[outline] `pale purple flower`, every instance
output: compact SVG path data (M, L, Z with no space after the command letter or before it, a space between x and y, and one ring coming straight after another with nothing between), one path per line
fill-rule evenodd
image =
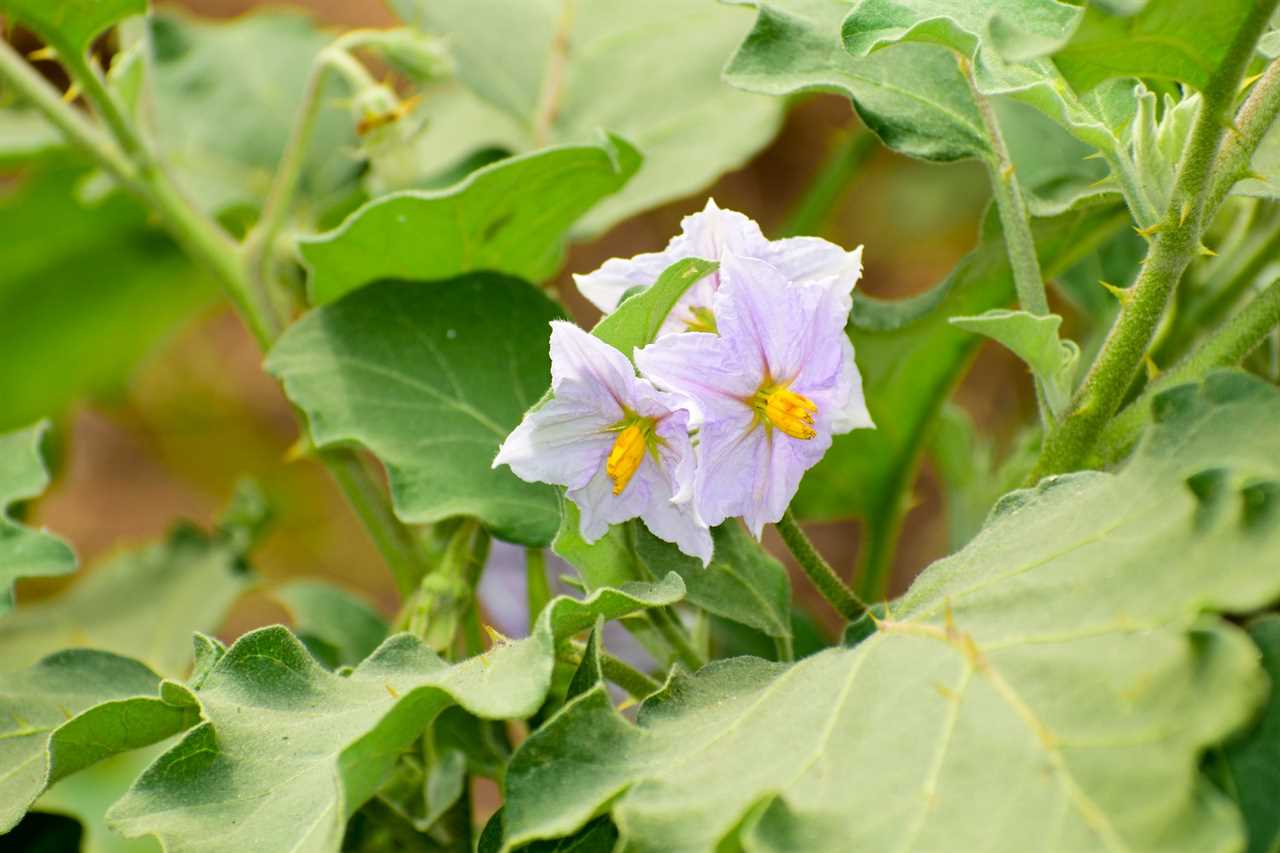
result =
M700 457L694 491L697 511L703 521L712 526L740 515L758 539L765 524L779 521L797 490L802 474L822 458L834 435L874 425L867 410L851 344L844 330L852 303L852 278L838 275L820 281L793 282L770 263L729 254L721 259L721 285L713 303L719 334L695 332L664 337L636 352L636 364L658 387L685 394L697 402L698 452Z
M707 564L711 558L713 546L708 527L697 517L692 500L696 461L689 434L692 403L680 395L657 390L648 380L637 377L633 366L622 353L569 322L553 321L550 342L553 399L528 413L503 444L492 466L507 464L521 479L566 486L567 496L580 508L580 532L587 542L597 541L613 525L639 516L651 532Z
M853 285L861 274L861 248L848 252L836 245L816 237L799 237L768 241L754 221L740 213L719 208L710 198L704 210L683 218L681 233L672 239L663 252L638 255L629 259L613 258L591 274L574 276L576 284L585 297L606 314L615 309L627 291L638 286L649 287L672 263L690 257L719 262L728 254L765 261L780 271L786 279L800 283L835 278ZM718 270L696 282L677 303L659 330L659 336L686 331L716 331L713 299L723 280Z

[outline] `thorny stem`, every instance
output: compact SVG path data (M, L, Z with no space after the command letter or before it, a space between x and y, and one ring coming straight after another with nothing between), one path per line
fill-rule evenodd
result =
M1032 480L1081 467L1101 435L1102 429L1120 405L1134 375L1138 371L1176 285L1197 252L1221 143L1232 118L1231 108L1255 46L1277 5L1277 0L1260 0L1250 11L1223 60L1202 93L1203 100L1182 159L1166 213L1157 226L1152 245L1135 282L1126 295L1117 320L1063 420L1047 433Z
M66 66L115 137L114 142L70 104L7 43L0 38L0 77L35 107L77 147L154 209L171 235L191 256L214 271L240 317L261 348L266 351L280 330L269 307L257 299L239 247L223 228L197 208L183 193L133 129L97 73L85 59L71 60ZM394 517L374 478L350 450L327 451L323 459L351 503L358 511L402 590L408 577L421 577L429 565L406 546L414 535Z
M1241 311L1219 328L1188 356L1149 385L1138 398L1108 424L1100 442L1100 454L1105 462L1116 461L1131 447L1147 420L1152 400L1160 392L1177 384L1200 379L1214 369L1237 364L1261 344L1280 322L1280 279L1276 279Z
M817 590L844 619L854 621L867 612L867 607L818 552L788 509L775 525L781 537Z
M1252 158L1262 139L1280 113L1280 59L1271 62L1253 86L1248 97L1237 113L1233 131L1225 139L1218 153L1212 185L1205 202L1205 223L1210 222L1235 183L1249 175Z

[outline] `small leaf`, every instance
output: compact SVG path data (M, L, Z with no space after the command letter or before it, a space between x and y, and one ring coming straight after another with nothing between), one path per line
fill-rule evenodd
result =
M1118 77L1151 78L1184 82L1202 91L1208 83L1211 73L1221 64L1236 34L1253 5L1253 0L1221 0L1208 4L1198 0L1150 0L1140 12L1131 16L1111 14L1095 7L1089 7L1072 35L1053 55L1054 62L1077 92L1086 92L1106 80Z
M561 316L560 308L527 283L491 273L476 273L446 282L386 281L360 289L336 303L314 310L283 333L266 360L266 369L283 382L287 396L307 415L312 440L320 447L355 442L371 450L387 468L396 514L409 523L431 522L459 515L480 518L500 538L536 547L549 544L560 522L554 488L520 481L508 468L490 468L501 442L549 385L549 321Z
M582 233L595 234L640 211L687 196L709 185L720 175L749 161L778 132L785 105L726 87L720 77L724 61L750 24L743 11L710 1L692 8L687 0L594 0L588 3L537 2L514 5L504 0L392 0L391 7L408 24L449 39L462 87L426 92L423 110L433 121L421 138L418 153L424 171L448 169L465 153L495 147L523 153L547 146L591 141L601 128L625 138L645 155L636 179L592 209L578 226Z
M234 601L248 585L251 577L242 569L243 553L220 538L209 538L189 527L180 527L163 543L120 555L90 571L61 596L22 606L0 619L0 664L4 669L28 666L51 652L65 648L89 646L139 659L161 674L175 678L184 674L192 659L191 632L217 629ZM147 617L139 618L139 602L146 602Z
M655 576L674 570L684 579L689 602L713 614L747 625L775 638L790 638L791 589L789 577L784 566L765 551L736 520L713 528L714 554L711 564L704 568L700 560L681 553L675 546L656 537L639 522L634 522L635 553Z
M46 0L0 0L0 10L27 26L58 51L73 54L84 54L94 39L109 27L130 16L145 14L147 10L147 0L59 0L53 3Z
M980 315L951 317L950 324L995 340L1023 360L1031 369L1045 393L1050 410L1055 417L1062 417L1069 402L1079 358L1079 347L1072 342L1060 340L1057 333L1063 319L1057 315L1037 316L1021 310L992 309Z
M670 604L682 597L683 584L672 574L661 583L603 590L584 600L557 598L541 613L530 638L499 645L483 655L449 666L409 634L395 634L346 678L322 669L284 627L264 628L242 636L216 664L196 693L205 720L152 765L108 814L110 824L130 837L154 833L167 848L199 853L252 849L265 853L304 850L322 853L339 850L346 819L377 791L399 755L443 709L455 704L486 720L532 716L544 700L549 687L557 643L593 625L597 617L617 618L647 607Z
M570 835L605 813L622 833L617 847L646 851L907 849L1021 851L1051 846L1067 850L1193 851L1240 848L1239 816L1199 772L1201 753L1246 722L1265 694L1266 679L1244 632L1214 612L1249 612L1280 599L1280 512L1271 511L1280 474L1280 443L1272 426L1280 416L1280 391L1242 373L1222 373L1165 395L1159 421L1118 474L1087 472L1045 480L1038 488L1010 494L967 548L929 567L856 646L829 649L790 666L745 657L714 662L692 676L680 674L643 703L634 724L617 713L601 685L579 696L519 746L508 771L504 848ZM1186 481L1205 471L1221 471L1219 489L1196 492Z
M295 580L273 590L272 595L284 605L293 622L295 632L315 655L317 643L333 655L330 666L354 666L367 657L386 639L388 631L385 620L370 604L344 589L321 581Z
M0 834L12 828L41 793L54 782L106 758L163 740L195 724L199 715L192 699L184 704L172 704L156 696L161 679L141 663L106 652L71 649L48 657L28 669L0 674Z
M634 349L643 347L655 339L661 326L684 293L695 283L718 269L718 262L694 258L685 258L669 266L652 285L623 300L616 309L598 322L590 333L632 358Z
M49 477L41 452L41 442L48 428L46 422L22 430L0 434L0 617L13 606L12 585L19 577L36 577L62 575L75 571L76 557L64 541L50 534L21 525L7 515L15 503L38 496L48 487Z
M1218 757L1225 779L1224 789L1239 803L1248 829L1249 853L1268 853L1275 850L1280 837L1280 815L1277 811L1275 795L1280 788L1280 616L1273 614L1260 617L1248 625L1249 634L1262 652L1262 663L1271 681L1271 698L1264 713L1243 737L1228 744Z
M461 184L439 192L409 191L381 197L358 209L339 229L301 241L300 250L310 270L310 290L314 303L326 304L361 286L380 278L445 279L482 269L540 282L552 276L562 264L566 236L570 226L598 201L623 187L640 166L640 154L625 141L611 135L598 145L561 146L503 160L473 172Z

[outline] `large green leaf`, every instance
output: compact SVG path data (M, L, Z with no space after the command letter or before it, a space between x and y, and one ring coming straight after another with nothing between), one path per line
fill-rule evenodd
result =
M205 720L150 767L109 814L110 824L130 836L154 834L172 851L338 851L347 817L376 792L399 755L444 708L455 704L484 719L526 718L538 710L549 688L557 643L594 625L597 617L614 618L646 607L670 604L681 597L684 587L674 574L659 584L604 590L583 601L558 597L543 611L529 639L502 644L479 657L449 666L409 634L394 635L346 678L326 672L285 628L265 628L243 636L214 664L196 691Z
M25 667L52 652L71 647L91 647L137 658L163 675L176 678L184 674L191 659L190 637L193 630L211 631L220 626L230 606L250 582L242 564L243 550L221 535L210 538L187 526L177 529L165 542L122 554L89 572L61 596L21 606L0 618L0 671Z
M41 452L41 443L48 425L40 424L22 430L0 434L0 617L13 605L12 586L18 578L60 575L74 571L76 564L75 555L66 543L51 534L24 526L9 518L8 513L15 503L38 496L48 486L49 478Z
M74 54L86 52L93 39L109 27L130 16L144 14L147 10L147 0L59 0L53 3L46 0L0 0L0 11L29 27L48 43L64 53Z
M501 538L535 547L548 545L560 522L554 488L521 481L506 468L490 468L501 442L549 385L549 321L562 315L559 308L528 283L490 273L478 273L445 282L384 281L357 291L302 318L281 337L267 358L266 369L283 382L288 397L306 413L313 441L319 446L356 442L375 453L387 468L396 512L408 523L429 522L456 516L478 517Z
M335 585L316 580L293 580L273 590L272 594L287 610L293 623L295 632L313 654L331 667L356 665L370 655L387 637L388 629L385 621L375 608L366 601Z
M1230 44L1254 4L1252 0L1216 0L1212 4L1199 0L1150 0L1137 15L1128 16L1109 13L1095 6L1089 7L1069 40L1053 54L1054 62L1077 91L1086 91L1111 78L1134 77L1180 81L1202 90L1229 50Z
M1280 615L1271 614L1257 618L1247 628L1261 651L1263 665L1270 677L1272 693L1265 712L1245 737L1228 745L1220 755L1226 789L1240 805L1248 829L1249 853L1272 853L1280 843L1280 813L1277 809L1276 792L1280 790Z
M977 338L949 324L948 317L977 314L1012 303L1014 296L1006 251L999 233L992 233L935 290L903 302L886 303L863 297L855 302L850 329L868 403L877 428L836 437L826 457L805 476L793 507L804 517L818 519L861 517L867 522L868 537L862 562L880 572L891 558L892 544L929 428L940 405L947 398L976 347ZM1077 211L1035 224L1041 266L1048 278L1059 274L1129 222L1127 214L1113 207Z
M595 233L634 213L703 188L721 174L746 162L771 139L781 122L781 103L734 90L720 80L721 65L748 28L747 16L715 2L691 4L686 0L654 0L641 4L620 0L594 0L588 3L553 0L514 4L500 0L392 0L392 6L406 22L449 38L457 60L457 77L498 117L485 117L480 106L468 110L471 126L460 126L456 117L438 122L442 134L456 139L447 147L458 150L457 134L464 133L476 147L498 143L520 152L554 143L586 141L602 129L625 137L645 155L639 175L626 189L592 210L581 227ZM435 131L429 128L421 143L429 152ZM423 110L430 116L433 105L429 94Z
M479 270L489 270L539 282L552 276L562 264L565 238L570 226L589 208L627 183L640 164L640 156L627 142L611 136L598 145L563 146L503 160L476 171L457 186L439 192L408 191L379 198L358 209L339 229L301 242L301 252L310 270L311 297L318 304L328 303L365 284L381 278L444 279Z
M102 651L69 650L49 656L27 670L0 674L0 834L12 828L46 787L63 778L111 756L161 741L194 724L199 715L189 691L172 684L162 698L158 695L161 678L139 662Z
M258 13L220 22L195 20L167 11L150 18L154 57L151 83L156 140L165 159L174 168L184 189L205 209L216 214L236 205L257 206L266 194L301 105L313 60L333 40L306 16L291 12ZM358 166L347 150L354 142L353 122L345 109L335 109L337 90L325 96L302 172L301 191L314 205L342 186L354 182Z
M886 145L907 154L932 160L947 161L989 154L990 146L967 84L950 53L931 45L909 45L863 57L852 56L839 42L841 22L851 6L830 0L754 0L758 11L755 25L725 68L726 80L746 90L778 95L814 90L839 92L850 97L863 121L877 133Z
M76 201L84 168L59 157L32 167L16 189L0 198L0 233L5 234L4 263L0 265L0 400L0 429L18 426L40 417L59 414L72 402L89 395L103 395L119 390L133 369L185 321L214 300L217 290L209 274L195 266L148 219L147 211L132 199L118 193L90 206Z
M1242 842L1239 815L1198 772L1199 755L1248 719L1265 693L1265 679L1245 632L1205 611L1245 611L1268 605L1280 595L1280 442L1271 426L1280 416L1280 392L1245 374L1227 373L1162 396L1159 422L1118 475L1088 472L1047 480L1036 489L1008 495L970 546L929 568L866 639L787 666L744 657L711 664L694 676L681 676L643 704L635 725L623 719L598 686L578 697L520 747L507 773L506 845L569 835L604 810L611 813L627 850L908 850L1027 849L1191 851L1234 849Z

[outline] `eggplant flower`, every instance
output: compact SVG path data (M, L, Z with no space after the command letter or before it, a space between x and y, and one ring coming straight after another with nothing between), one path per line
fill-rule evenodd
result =
M714 546L708 528L695 513L692 498L696 462L689 434L692 403L680 395L657 390L649 381L638 377L624 354L569 322L553 321L550 342L553 399L528 413L500 448L492 467L506 464L523 480L562 485L580 512L580 533L587 542L597 541L612 525L638 516L656 536L675 544L682 551L709 564Z
M765 524L779 521L796 492L803 473L819 461L831 445L832 435L874 426L867 410L851 343L844 330L852 303L853 278L837 275L821 281L795 282L767 262L728 254L721 261L721 284L713 304L719 334L702 332L666 336L636 352L636 364L658 387L686 395L696 402L700 462L694 487L697 512L711 526L740 515L758 539Z
M848 252L836 245L816 237L799 237L768 241L754 221L740 213L719 208L713 199L709 199L705 209L682 219L682 232L671 240L663 252L638 255L629 259L613 258L591 274L574 276L576 284L585 297L606 314L614 311L628 290L651 285L671 264L690 257L719 262L728 254L765 261L781 272L786 279L800 283L834 278L848 281L850 288L861 274L861 248ZM716 271L696 282L677 303L659 330L658 336L687 331L716 332L717 324L713 301L722 281L722 272Z

